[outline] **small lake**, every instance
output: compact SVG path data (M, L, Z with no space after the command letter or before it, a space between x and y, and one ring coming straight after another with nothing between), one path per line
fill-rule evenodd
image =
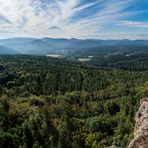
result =
M87 57L83 58L85 57L81 58L78 58L78 61L82 62L86 62L91 60L94 56L89 56Z
M82 62L86 62L90 60L90 58L79 58L78 61Z
M62 56L59 54L48 54L45 56L49 57L60 58Z

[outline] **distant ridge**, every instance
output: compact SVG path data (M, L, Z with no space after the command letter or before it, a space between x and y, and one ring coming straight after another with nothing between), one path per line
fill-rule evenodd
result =
M15 50L8 47L2 46L0 46L0 55L3 54L19 54L19 52L15 51Z
M11 52L13 50L14 52L12 53L18 52L16 53L27 54L44 55L52 53L67 53L82 49L87 48L89 48L101 46L123 45L127 45L148 46L148 40L130 40L126 39L122 40L108 40L90 39L79 39L73 38L69 39L61 38L49 38L45 37L47 38L19 38L1 39L0 42L0 46L2 46L1 49L7 48L11 48ZM10 51L9 53L11 53Z

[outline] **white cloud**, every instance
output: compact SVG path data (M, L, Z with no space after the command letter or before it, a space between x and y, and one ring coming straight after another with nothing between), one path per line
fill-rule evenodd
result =
M148 28L148 22L143 22L133 21L129 21L123 20L125 21L121 21L117 22L117 25L122 26L132 27L143 28Z
M19 36L42 37L46 36L49 37L62 37L69 38L73 37L82 38L92 38L99 37L100 32L104 26L109 24L113 25L115 21L119 22L118 25L128 25L143 26L146 28L147 24L135 22L119 21L124 19L130 16L136 15L140 11L130 11L125 9L131 6L137 1L135 0L126 0L122 1L116 0L93 0L87 3L83 0L44 0L44 4L42 0L0 0L0 29L1 30L0 38Z
M136 33L138 34L134 33L125 33L119 32L113 33L114 32L110 33L102 33L98 34L93 38L99 39L97 38L101 39L105 39L103 40L108 39L120 39L118 40L123 39L138 40L147 40L148 38L148 34L142 34Z

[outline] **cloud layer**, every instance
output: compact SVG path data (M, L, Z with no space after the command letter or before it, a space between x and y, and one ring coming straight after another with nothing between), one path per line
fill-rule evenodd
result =
M132 27L141 28L148 28L148 21L147 23L145 22L131 21L119 21L117 24L117 25L122 26Z
M54 0L0 0L0 38L17 37L21 36L34 37L47 37L80 38L110 38L112 34L114 38L118 38L120 34L120 38L124 38L124 36L130 38L130 34L136 38L139 36L140 37L143 32L126 32L127 35L123 32L121 26L127 27L127 31L129 27L148 28L148 23L146 22L132 20L134 19L148 14L148 7L143 9L143 6L136 7L142 3L148 6L147 0L140 0L138 3L137 0L123 0L125 1L114 0ZM114 32L112 31L116 27L120 28Z

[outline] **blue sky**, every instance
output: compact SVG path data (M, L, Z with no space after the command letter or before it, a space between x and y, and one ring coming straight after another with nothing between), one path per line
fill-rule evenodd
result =
M148 39L148 0L12 0L0 0L0 38L25 37L38 37L67 38L79 38L112 39Z

